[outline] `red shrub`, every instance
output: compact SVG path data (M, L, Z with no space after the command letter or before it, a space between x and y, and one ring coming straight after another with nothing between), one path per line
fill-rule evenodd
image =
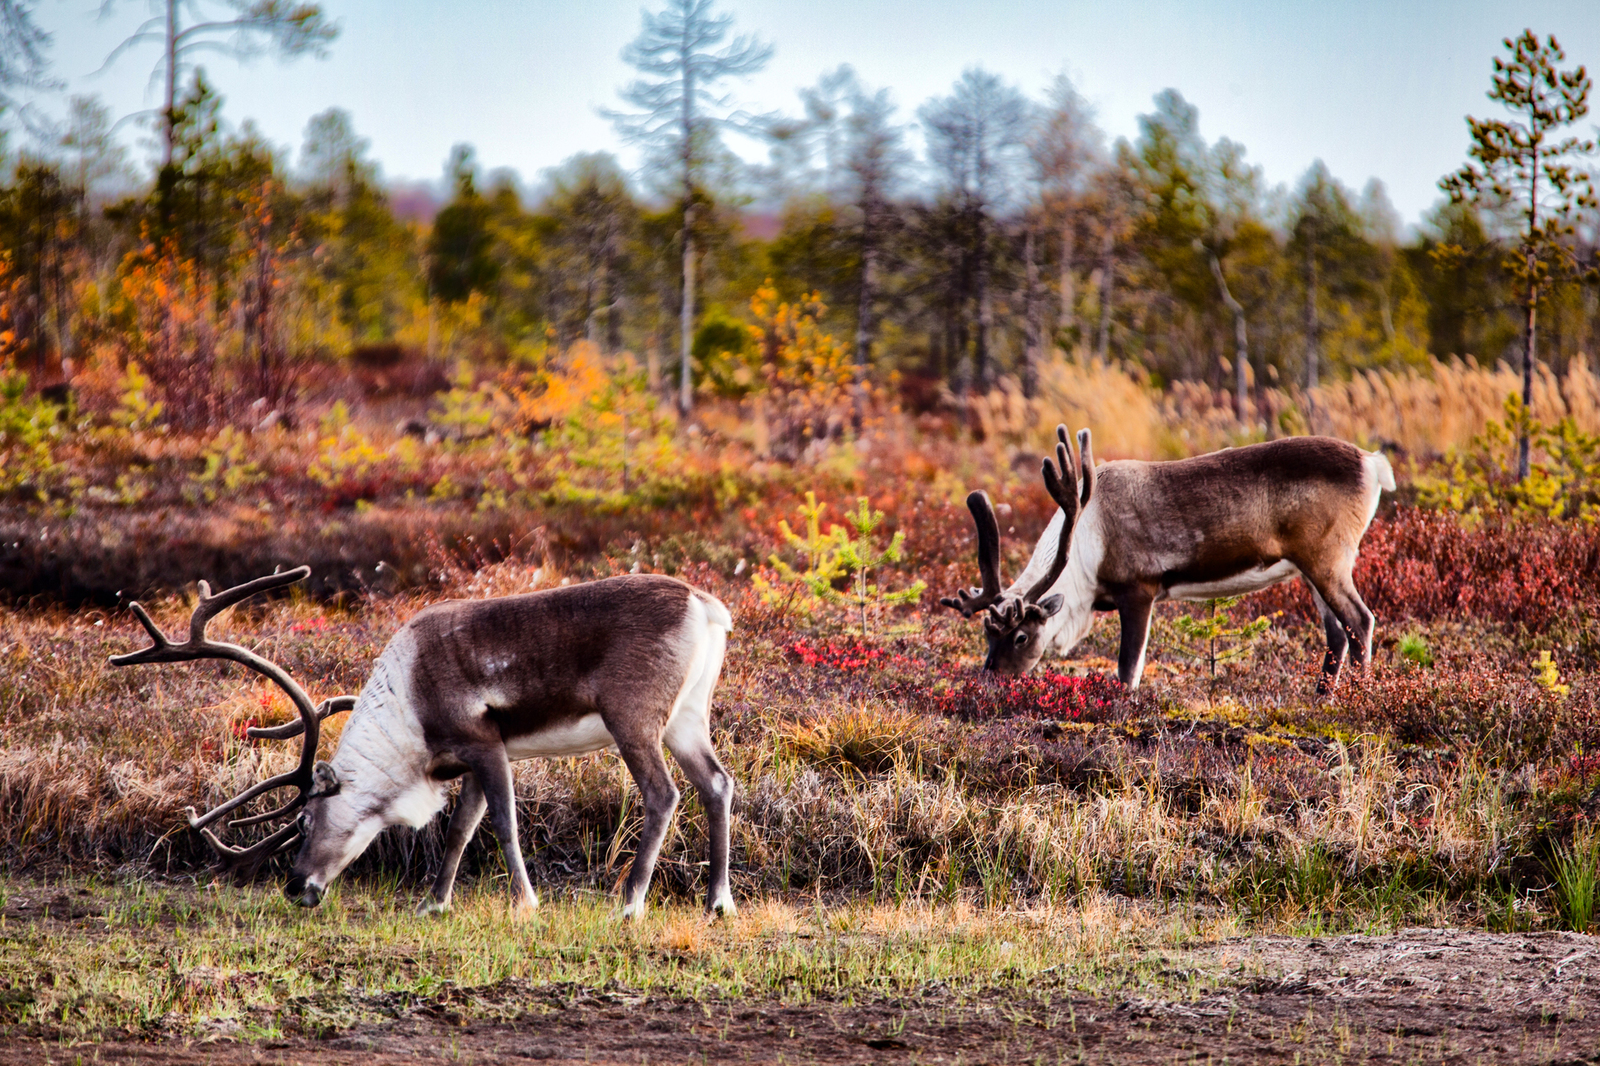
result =
M1375 520L1364 539L1355 572L1356 587L1382 622L1446 619L1481 619L1543 630L1574 609L1600 610L1600 527L1577 522L1491 520L1476 528L1466 528L1454 514L1403 507L1392 515ZM1302 581L1267 590L1249 601L1257 613L1284 610L1310 624L1316 615Z

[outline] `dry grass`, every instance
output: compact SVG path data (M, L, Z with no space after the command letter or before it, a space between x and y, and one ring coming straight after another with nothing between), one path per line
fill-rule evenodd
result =
M1105 458L1174 459L1286 433L1319 432L1375 447L1385 444L1420 462L1468 445L1488 422L1502 420L1506 397L1521 390L1520 371L1501 362L1490 368L1458 359L1431 359L1425 368L1357 371L1348 380L1328 382L1311 391L1273 387L1253 389L1241 418L1231 392L1217 392L1198 382L1178 382L1165 391L1152 387L1146 372L1135 364L1105 364L1083 353L1071 358L1060 353L1040 368L1040 396L1031 402L1023 398L1016 382L1007 378L993 393L970 400L973 420L985 436L1030 453L1048 449L1056 422L1093 429L1098 454ZM1535 368L1533 407L1537 419L1548 424L1569 416L1583 433L1600 433L1600 380L1579 357L1560 378L1542 363Z

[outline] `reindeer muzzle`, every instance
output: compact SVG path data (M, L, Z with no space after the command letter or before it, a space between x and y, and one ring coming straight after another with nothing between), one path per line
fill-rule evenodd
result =
M320 904L323 894L323 889L307 880L303 875L293 874L286 883L284 893L286 897L300 906L308 908L314 908Z

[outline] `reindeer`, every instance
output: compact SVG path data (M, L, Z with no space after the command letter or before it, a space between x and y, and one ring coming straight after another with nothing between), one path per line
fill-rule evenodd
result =
M111 658L114 666L220 659L245 665L280 685L300 712L298 722L248 732L251 737L279 739L305 735L298 768L253 786L204 815L188 815L228 872L249 878L273 855L300 844L284 894L304 907L317 906L331 881L388 825L423 826L445 806L449 781L462 778L461 794L449 823L443 864L418 913L447 910L462 853L487 811L511 876L513 905L524 911L538 906L518 844L511 763L524 758L572 756L608 748L619 751L643 797L644 831L622 894L624 918L639 916L678 796L661 750L664 743L699 793L709 821L710 865L707 913L734 913L728 878L732 780L713 751L708 726L712 693L721 668L732 616L718 599L669 576L631 575L489 600L447 601L418 612L387 644L358 697L339 696L316 706L285 670L245 649L205 638L205 626L218 612L252 595L304 579L311 571L305 566L213 594L203 580L186 643L171 643L137 602L131 608L154 642L148 649ZM290 786L297 795L274 811L230 821L235 828L259 824L299 812L298 818L246 849L227 846L207 827L264 793ZM315 761L321 720L346 709L352 712L331 762Z
M982 585L940 600L968 618L985 609L986 669L1009 674L1028 673L1046 652L1067 653L1089 632L1095 611L1118 611L1121 625L1118 678L1131 689L1138 687L1144 667L1152 608L1163 599L1204 600L1253 592L1297 576L1306 580L1323 621L1327 643L1319 694L1331 688L1348 653L1359 668L1369 661L1375 620L1353 585L1352 570L1361 540L1376 511L1381 491L1396 488L1389 460L1331 437L1296 437L1241 447L1172 462L1113 461L1095 468L1088 429L1079 431L1077 464L1073 464L1066 426L1057 426L1056 460L1043 459L1042 480L1059 507L1016 583L1002 589L999 526L987 494L976 490L966 499L977 529L977 551Z

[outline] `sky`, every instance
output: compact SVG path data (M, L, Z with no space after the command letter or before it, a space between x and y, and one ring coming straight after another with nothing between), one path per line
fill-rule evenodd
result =
M842 63L852 64L866 85L890 89L906 122L927 99L945 94L966 67L984 66L1037 99L1058 73L1068 74L1111 139L1134 136L1156 93L1173 87L1199 108L1202 135L1240 142L1271 184L1292 186L1318 158L1355 190L1378 177L1405 222L1414 223L1440 199L1436 181L1463 163L1468 140L1464 116L1500 113L1485 95L1501 40L1528 27L1558 36L1571 64L1600 68L1600 4L1595 0L1036 0L888 2L884 0L721 0L739 32L754 34L776 46L765 71L727 85L747 111L799 111L797 92ZM642 25L640 0L325 0L323 7L342 29L326 58L241 63L216 55L202 60L233 124L252 118L266 136L296 159L308 118L330 107L346 108L388 180L439 180L453 144L472 143L485 170L512 168L528 183L576 152L613 151L628 168L639 163L599 110L620 105L616 91L634 76L620 54ZM41 112L60 112L68 94L98 94L120 118L159 105L156 44L135 48L101 71L106 55L150 13L150 0L117 0L103 17L99 0L39 0L35 19L55 37L49 53L64 90L35 100ZM148 136L131 120L118 129L142 163L154 156ZM735 147L752 160L762 153L748 143ZM1595 114L1580 131L1593 137Z

